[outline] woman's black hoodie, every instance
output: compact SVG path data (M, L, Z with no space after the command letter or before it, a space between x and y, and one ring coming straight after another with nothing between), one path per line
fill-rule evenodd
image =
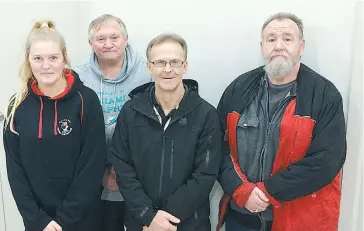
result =
M105 135L103 115L99 101L95 92L83 85L76 73L66 69L65 74L68 85L64 92L52 98L43 95L39 90L34 80L29 81L28 86L29 94L16 110L14 117L14 127L15 133L10 130L10 124L4 127L4 134L3 138L6 158L8 177L14 198L23 219L26 230L33 231L42 231L52 219L62 226L63 231L71 230L82 221L90 207L100 196L100 188L106 164L106 152Z

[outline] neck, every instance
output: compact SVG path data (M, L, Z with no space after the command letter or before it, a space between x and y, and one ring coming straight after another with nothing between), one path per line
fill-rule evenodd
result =
M270 80L272 84L279 85L285 84L293 81L297 79L298 72L300 67L300 62L297 62L297 63L290 72L288 72L285 76L277 78L278 77L272 77L268 75L269 79Z
M110 78L114 78L119 75L124 63L124 56L122 56L122 58L116 61L103 61L99 59L98 62L99 66L101 70L104 75Z
M161 105L162 108L166 115L173 109L179 106L180 103L183 98L185 91L183 84L181 83L178 88L173 91L164 91L157 87L155 89L155 94L157 102Z
M58 95L63 92L66 88L68 83L67 84L67 80L63 77L61 77L57 82L52 85L43 85L38 83L38 87L39 89L44 95L49 97L52 98Z

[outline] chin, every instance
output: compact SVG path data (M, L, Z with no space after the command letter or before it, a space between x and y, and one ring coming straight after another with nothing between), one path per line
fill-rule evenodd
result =
M111 53L107 54L104 54L103 56L104 60L110 61L114 61L119 60L121 56L120 56L116 54Z
M178 84L172 83L169 84L165 83L160 83L158 84L157 85L157 86L160 90L165 91L174 91L178 88Z

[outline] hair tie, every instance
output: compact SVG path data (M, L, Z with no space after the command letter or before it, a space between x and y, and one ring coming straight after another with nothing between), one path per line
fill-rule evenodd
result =
M48 23L47 22L43 22L41 26L41 28L44 27L48 27Z

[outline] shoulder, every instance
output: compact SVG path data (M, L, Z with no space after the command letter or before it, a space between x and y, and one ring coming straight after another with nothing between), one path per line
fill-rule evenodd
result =
M85 110L93 110L96 108L101 108L101 106L99 98L95 91L94 91L90 88L84 85L82 85L78 91L79 92L77 92L81 100L83 105L85 108Z
M302 66L300 71L302 71L302 77L306 80L304 86L309 87L310 87L316 91L321 93L323 96L325 101L342 101L342 97L341 94L333 82L323 76L310 68L307 66L303 64L301 64ZM303 80L299 80L297 81L301 81Z
M250 86L250 83L254 82L256 80L263 75L265 71L264 72L263 66L261 66L259 67L244 73L235 78L228 86L225 90L224 92L224 96L233 94L235 91L239 91L244 89Z
M82 82L84 82L87 76L89 75L91 68L90 64L87 62L82 64L81 64L74 67L72 69L79 77Z

